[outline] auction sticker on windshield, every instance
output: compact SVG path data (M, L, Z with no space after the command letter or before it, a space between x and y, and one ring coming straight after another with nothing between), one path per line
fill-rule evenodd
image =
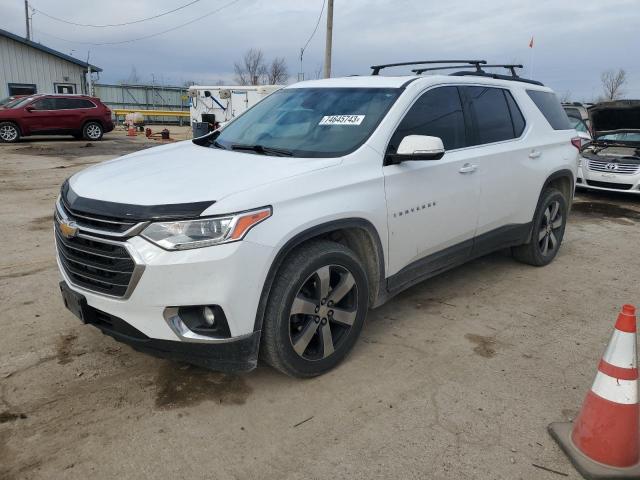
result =
M319 123L319 125L360 125L364 119L366 115L331 115L329 116L324 116Z

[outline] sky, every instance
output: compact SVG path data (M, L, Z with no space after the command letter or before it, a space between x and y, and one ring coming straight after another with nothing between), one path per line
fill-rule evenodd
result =
M369 74L371 64L446 58L481 58L493 63L521 63L525 65L524 74L541 81L556 90L561 97L576 101L592 101L602 93L600 77L604 70L623 68L627 73L625 98L640 98L640 0L474 0L335 0L332 76ZM291 81L295 81L301 70L307 78L315 78L322 68L326 27L326 7L316 33L306 50L300 67L300 50L308 40L319 17L324 0L200 0L182 9L155 19L125 26L101 28L74 26L52 19L48 15L76 23L98 24L131 22L171 10L194 0L29 0L33 8L33 40L85 61L89 53L91 63L102 68L100 83L117 83L130 77L133 67L142 82L181 85L188 81L202 84L229 83L233 81L233 66L249 48L260 48L268 61L277 56L286 58ZM0 28L25 35L24 0L1 0ZM132 42L103 45L90 44L121 42L155 34L171 28L176 28L167 33ZM407 75L408 69L395 69L394 73ZM535 48L528 48L532 36ZM193 21L181 28L174 27Z

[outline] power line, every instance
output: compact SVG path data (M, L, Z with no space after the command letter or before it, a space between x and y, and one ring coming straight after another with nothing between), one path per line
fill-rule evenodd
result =
M117 27L135 24L158 18L178 11L201 1L202 0L193 0L188 3L168 11L149 17L128 22L112 24L89 24L79 23L67 20L54 16L32 6L32 9L40 13L44 16L59 22L71 25L85 27L105 28L106 27Z
M303 54L316 32L320 23L324 10L326 2L326 0L323 0L322 7L317 21L313 31L309 38L302 49L301 50L301 59Z
M70 43L98 46L124 44L155 37L181 28L199 21L221 11L221 10L241 1L239 0L233 0L225 4L212 11L211 11L192 20L162 31L140 37L124 40L112 42L86 42L70 40L47 33L40 32L55 39Z

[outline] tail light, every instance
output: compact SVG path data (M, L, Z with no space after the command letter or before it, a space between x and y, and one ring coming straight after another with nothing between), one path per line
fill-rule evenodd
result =
M580 150L582 146L582 139L579 137L575 137L571 139L571 143L574 147L580 151Z

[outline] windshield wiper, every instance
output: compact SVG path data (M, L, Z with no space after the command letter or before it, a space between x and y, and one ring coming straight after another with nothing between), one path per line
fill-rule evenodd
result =
M258 144L254 145L233 144L231 146L231 150L244 151L251 151L255 152L259 154L275 156L291 156L293 155L292 151L284 149L270 147L266 147Z

